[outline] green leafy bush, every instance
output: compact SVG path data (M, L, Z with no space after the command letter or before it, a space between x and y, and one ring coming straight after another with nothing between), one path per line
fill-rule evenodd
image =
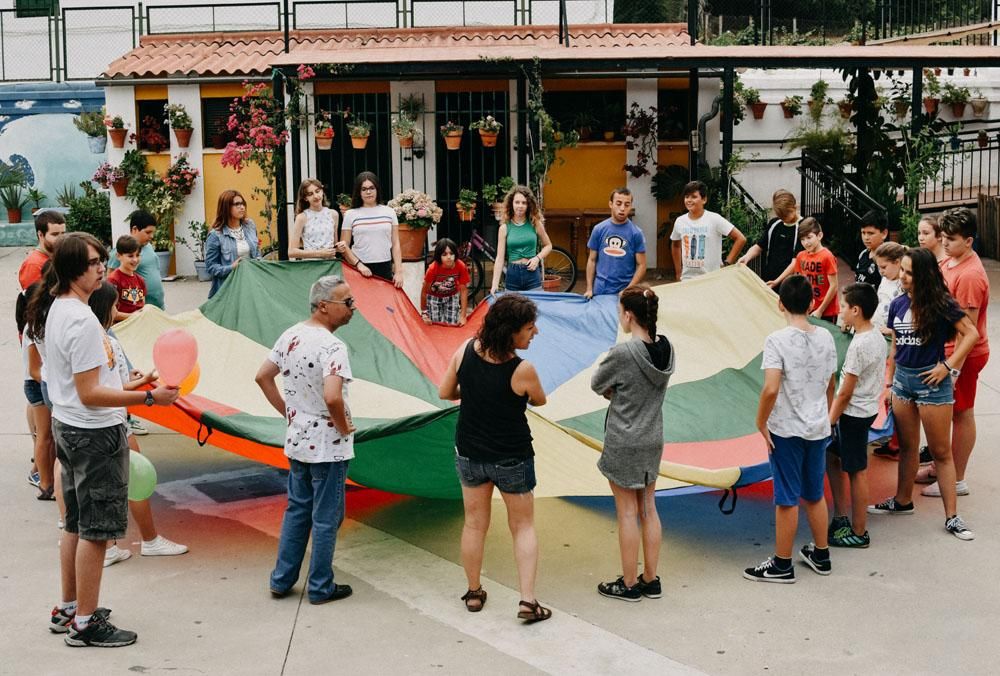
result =
M79 184L84 194L72 198L69 205L70 212L67 216L67 229L71 231L87 232L98 238L102 243L110 244L112 235L111 228L110 200L107 192L97 191L88 181Z

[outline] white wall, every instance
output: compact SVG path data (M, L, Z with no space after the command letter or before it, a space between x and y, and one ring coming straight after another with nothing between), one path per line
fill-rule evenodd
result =
M137 129L137 122L135 118L136 108L135 104L134 91L133 87L107 87L106 92L106 108L109 115L122 117L129 129L129 136ZM129 226L126 219L135 207L126 197L116 197L113 190L109 189L110 197L112 244L116 241L119 236L129 233ZM126 151L131 146L126 139L125 148L114 148L109 137L107 145L107 161L112 165L117 166L122 160Z
M190 221L207 221L204 206L204 172L202 148L202 134L198 131L203 129L200 90L199 85L169 85L167 92L169 104L183 104L192 120L194 131L187 149L178 148L175 135L170 131L170 145L171 162L175 162L182 154L186 154L190 165L203 173L196 181L192 192L185 200L182 208L175 216L175 237L180 236L189 241L193 239L188 228ZM187 246L175 245L176 273L182 275L194 275L194 254Z
M632 193L635 213L634 222L643 231L647 244L647 267L652 268L658 267L656 242L658 226L657 215L657 202L651 191L652 174L637 178L627 173L626 185ZM626 101L628 106L635 102L643 109L647 109L651 106L655 108L658 104L658 82L654 77L645 79L628 79L626 83ZM627 152L627 162L634 163L638 150L634 149Z

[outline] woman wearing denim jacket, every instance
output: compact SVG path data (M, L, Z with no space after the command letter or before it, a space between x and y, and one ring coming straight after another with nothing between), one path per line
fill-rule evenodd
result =
M218 202L216 218L205 243L205 260L207 270L213 279L208 298L212 298L224 282L231 271L235 269L243 258L260 258L260 253L256 228L252 219L246 218L246 200L237 190L226 190L221 193Z

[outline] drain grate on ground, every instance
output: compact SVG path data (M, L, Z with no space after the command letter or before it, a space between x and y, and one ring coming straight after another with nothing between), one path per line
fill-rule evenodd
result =
M226 503L250 499L287 494L287 471L275 469L271 471L263 471L223 480L198 482L191 485L217 503Z

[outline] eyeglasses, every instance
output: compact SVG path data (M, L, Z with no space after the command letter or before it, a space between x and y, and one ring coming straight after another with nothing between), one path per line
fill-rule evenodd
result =
M88 266L91 268L97 268L105 265L105 259L100 258L96 258L88 259Z
M241 201L239 202L234 201L232 204L233 207L245 207L246 203Z
M355 309L355 297L349 297L344 300L326 300L320 302L343 304L350 309Z

